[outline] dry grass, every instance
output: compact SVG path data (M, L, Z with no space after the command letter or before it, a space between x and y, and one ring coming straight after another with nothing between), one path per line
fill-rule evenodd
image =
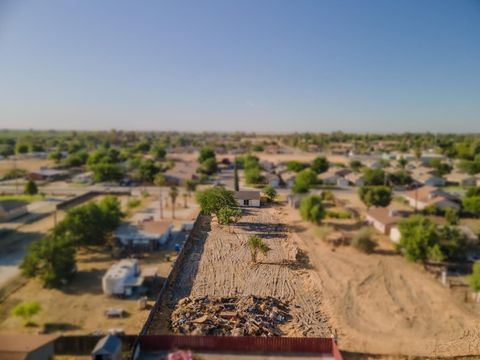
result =
M35 170L41 167L51 166L55 163L51 160L43 159L24 159L16 161L16 169L23 169L29 171ZM13 160L0 160L0 178L7 172L15 167Z
M121 299L108 297L103 294L101 284L102 277L106 271L115 261L106 250L99 249L93 251L81 250L77 257L78 272L70 282L61 289L44 289L38 280L30 280L22 287L8 297L2 304L2 310L3 318L0 318L0 333L37 333L40 328L25 328L19 319L9 316L11 309L17 304L24 301L37 301L41 304L42 310L33 320L41 326L47 324L58 332L74 334L86 334L96 331L106 332L111 328L120 328L129 334L137 334L148 315L148 310L138 310L136 299ZM164 261L166 252L160 252L149 255L140 261L141 266L150 266L154 265L158 267L160 276L165 277L170 271L171 263ZM111 307L123 308L128 314L126 318L119 319L107 319L104 315L105 310ZM148 303L153 305L153 298Z

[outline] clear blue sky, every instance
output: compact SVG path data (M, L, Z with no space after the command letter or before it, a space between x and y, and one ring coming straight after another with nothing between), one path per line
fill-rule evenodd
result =
M480 132L480 0L251 0L131 1L109 0L0 0L0 128L175 130L240 130L268 132L305 131L433 131Z

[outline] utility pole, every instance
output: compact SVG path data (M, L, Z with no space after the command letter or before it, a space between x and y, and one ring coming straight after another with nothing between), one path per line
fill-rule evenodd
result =
M13 164L15 180L15 194L18 194L18 183L17 170L16 155L14 155L13 160Z
M162 193L160 190L159 197L159 206L160 214L160 218L163 219L163 204L162 197Z

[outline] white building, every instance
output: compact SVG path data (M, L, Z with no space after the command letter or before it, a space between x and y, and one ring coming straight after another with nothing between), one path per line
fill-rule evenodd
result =
M244 190L240 191L235 191L234 196L239 206L246 207L246 206L255 207L260 207L260 191L252 190Z
M124 259L119 262L112 265L102 278L102 288L105 295L112 296L130 296L133 292L134 288L141 286L143 283L143 278L139 276L140 270L138 260L134 259Z
M122 245L152 251L158 249L159 246L165 244L171 236L173 229L173 225L168 221L156 221L152 219L144 219L143 221L139 221L136 225L132 224L123 224L116 230L115 235Z

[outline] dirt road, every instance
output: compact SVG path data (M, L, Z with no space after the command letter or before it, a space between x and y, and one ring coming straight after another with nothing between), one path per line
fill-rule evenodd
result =
M464 304L456 301L448 290L416 264L409 263L399 255L391 254L380 254L364 255L350 248L340 248L333 252L327 245L313 235L310 225L300 220L298 211L285 207L284 221L294 225L298 229L306 229L296 232L297 240L308 254L317 275L312 277L324 296L324 308L330 319L331 324L338 330L339 343L342 350L375 354L440 356L465 355L480 355L480 316Z

